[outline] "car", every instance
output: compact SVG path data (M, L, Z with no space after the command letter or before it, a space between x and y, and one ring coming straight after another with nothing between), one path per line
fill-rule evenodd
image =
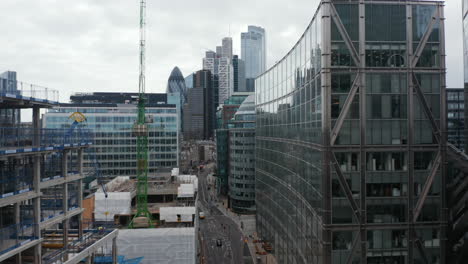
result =
M216 241L216 245L219 247L223 246L222 245L222 240L221 239L217 239Z
M200 211L199 214L199 219L204 219L205 217L205 216L204 212Z

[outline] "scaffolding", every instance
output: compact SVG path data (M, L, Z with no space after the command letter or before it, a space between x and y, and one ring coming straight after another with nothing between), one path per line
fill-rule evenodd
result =
M84 259L92 260L100 245L108 243L115 245L118 231L113 228L99 231L91 224L86 230L83 223L82 192L84 174L82 167L84 150L93 142L92 134L86 129L73 130L67 129L44 129L40 127L40 109L53 107L58 104L49 96L50 90L41 95L37 90L18 90L18 82L10 83L0 79L0 89L1 111L9 110L5 113L19 113L19 109L32 108L32 124L21 124L17 118L7 118L0 121L0 263L77 263ZM116 263L116 255L112 261Z

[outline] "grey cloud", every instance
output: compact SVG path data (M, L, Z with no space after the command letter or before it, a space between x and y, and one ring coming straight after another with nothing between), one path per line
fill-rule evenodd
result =
M0 17L0 70L17 70L19 79L61 90L61 101L67 101L70 94L74 92L115 91L137 91L138 63L138 1L92 0L66 1L48 0L0 0L0 10L6 11ZM214 49L229 32L233 38L235 53L240 54L240 32L245 31L249 24L259 25L267 29L268 64L271 65L283 57L295 43L307 26L314 14L314 1L306 0L281 1L277 0L190 0L156 1L148 0L147 61L147 92L164 92L167 79L173 67L177 65L185 75L201 68L201 62L205 49ZM447 25L448 85L452 87L461 87L463 81L461 63L461 10L459 1L447 1L446 7Z

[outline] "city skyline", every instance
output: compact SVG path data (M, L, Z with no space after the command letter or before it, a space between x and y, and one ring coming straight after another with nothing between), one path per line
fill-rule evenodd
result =
M468 254L468 0L373 0L215 1L102 1L83 0L66 4L53 0L25 1L2 0L0 28L0 199L0 264L121 263L148 264L159 263L198 264L224 263L331 264L466 264Z
M137 12L129 12L136 8L132 2L122 3L109 9L109 2L82 1L75 4L55 3L52 9L47 0L28 4L28 10L35 10L36 15L28 14L22 3L7 0L0 3L0 8L10 11L2 16L1 30L5 33L0 36L0 48L10 51L0 54L0 69L17 71L19 80L43 85L60 91L60 100L65 103L73 91L91 92L96 91L137 91L138 62L135 58L138 52L136 44L138 36L134 29ZM204 2L204 7L196 1L182 4L176 3L148 4L148 41L147 90L154 93L164 92L167 84L167 78L174 67L178 66L183 73L187 75L200 69L200 61L206 50L212 49L224 37L231 36L233 40L233 54L240 54L240 33L245 31L248 25L259 25L265 28L268 34L267 55L267 69L286 54L303 32L315 7L310 1L298 0L294 4L286 7L278 1L268 2L269 14L261 15L253 8L246 12L236 12L243 2L211 5L212 1ZM458 54L462 47L461 1L446 1L447 32L447 87L456 88L463 87L463 59ZM204 18L202 14L220 5L231 11L218 15L211 11L211 16ZM275 18L284 12L295 14L285 21ZM253 7L261 7L267 1L256 1ZM17 20L19 14L29 18L25 20ZM194 18L199 23L190 23ZM65 18L74 17L73 22ZM217 21L216 25L211 23L213 19ZM174 42L183 44L176 46Z

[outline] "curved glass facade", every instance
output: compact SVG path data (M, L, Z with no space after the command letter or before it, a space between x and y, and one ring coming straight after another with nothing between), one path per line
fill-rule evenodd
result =
M445 263L445 227L441 224L446 216L444 177L446 170L444 146L446 117L445 100L445 53L443 39L443 2L437 1L322 1L310 25L295 46L280 62L256 79L256 186L257 230L262 238L272 243L278 263L371 263Z
M321 217L323 196L322 189L322 156L319 146L323 142L322 133L322 65L321 61L322 49L322 11L318 10L312 22L296 45L278 64L256 79L256 110L257 116L255 149L256 153L256 189L257 223L258 231L262 238L273 243L278 263L319 263L320 259L318 255L322 247L321 228L323 224Z
M231 207L234 212L247 214L255 212L255 157L254 153L255 149L255 96L250 94L241 105L235 115L230 125L234 127L229 129L229 153L229 166L229 194Z

